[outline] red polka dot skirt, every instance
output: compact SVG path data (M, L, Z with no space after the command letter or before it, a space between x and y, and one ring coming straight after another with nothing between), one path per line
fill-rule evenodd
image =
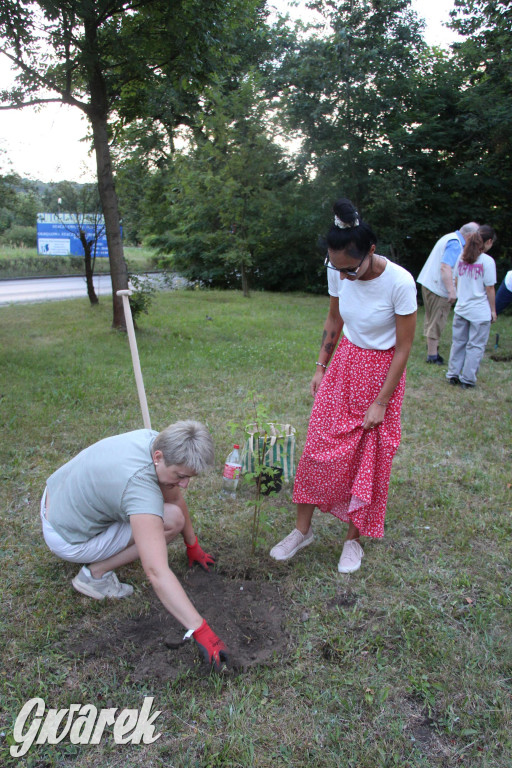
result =
M361 349L343 337L322 381L316 396L310 419L305 447L297 468L293 497L295 503L315 504L322 512L328 512L346 522L352 521L362 535L377 538L384 536L384 523L392 461L400 442L401 433L400 416L405 386L405 371L389 402L383 422L376 428L364 431L362 424L365 412L377 396L385 379L394 354L394 348L385 351Z

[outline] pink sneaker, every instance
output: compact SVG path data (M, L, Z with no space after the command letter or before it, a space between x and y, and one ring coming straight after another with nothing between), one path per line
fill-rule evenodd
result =
M357 540L347 540L344 544L341 556L338 565L338 571L341 573L351 573L357 571L360 567L362 558L364 555L363 549Z
M299 550L308 545L314 540L314 536L311 527L310 527L306 535L303 534L296 528L286 537L271 549L270 556L274 559L280 561L284 561L293 557Z

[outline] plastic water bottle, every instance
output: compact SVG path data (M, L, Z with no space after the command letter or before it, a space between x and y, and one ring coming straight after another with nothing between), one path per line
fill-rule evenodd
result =
M228 495L235 496L242 464L241 466L239 451L240 446L235 444L231 452L226 459L224 467L222 483L222 493Z

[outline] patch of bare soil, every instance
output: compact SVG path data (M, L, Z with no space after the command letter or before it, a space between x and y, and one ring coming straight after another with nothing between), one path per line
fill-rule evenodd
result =
M342 608L349 607L356 604L358 599L356 594L354 594L348 591L344 591L342 592L338 592L334 597L327 601L326 606L328 609L333 610L337 608Z
M287 652L288 638L283 627L289 601L281 595L280 588L275 582L235 579L215 571L207 573L196 567L182 579L182 584L199 612L218 636L225 642L229 652L229 670L235 673L270 662L275 655L283 655ZM182 642L185 630L165 609L153 593L149 614L123 619L97 633L66 647L67 653L71 652L87 659L102 658L122 658L133 666L132 677L136 682L151 679L172 680L198 663L199 654L194 640ZM210 668L203 664L205 672Z

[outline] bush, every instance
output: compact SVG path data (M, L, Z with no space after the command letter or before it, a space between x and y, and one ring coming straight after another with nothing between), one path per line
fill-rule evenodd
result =
M150 259L151 266L156 269L163 270L168 270L174 267L174 260L171 255L167 255L155 254Z
M0 237L0 243L20 247L37 247L37 227L18 225L14 224L4 230L4 231Z
M151 280L147 275L130 274L129 278L133 291L132 295L129 298L129 303L134 321L137 316L143 313L147 315L156 293L156 289Z

